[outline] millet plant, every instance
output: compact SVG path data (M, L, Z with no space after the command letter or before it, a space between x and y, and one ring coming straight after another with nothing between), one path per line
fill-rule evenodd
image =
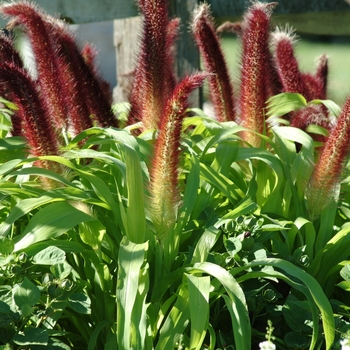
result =
M298 39L291 28L271 28L270 18L277 3L252 2L240 23L225 23L217 29L208 4L202 3L195 9L190 29L202 57L204 70L177 78L174 69L176 45L181 20L169 17L168 0L138 0L143 23L140 49L131 78L130 100L113 106L110 92L94 65L95 52L89 44L80 47L65 23L48 15L31 2L17 1L1 5L0 12L10 20L0 37L0 133L0 349L223 349L247 350L275 346L279 349L340 349L350 337L350 318L348 296L350 289L350 197L348 156L350 140L350 98L341 108L327 98L328 57L322 55L313 74L300 71L294 49ZM240 85L232 83L220 43L219 31L234 30L242 44ZM188 96L207 79L215 115L208 118L200 108L191 108ZM35 57L36 74L26 68L16 47L15 31L19 29L28 37Z

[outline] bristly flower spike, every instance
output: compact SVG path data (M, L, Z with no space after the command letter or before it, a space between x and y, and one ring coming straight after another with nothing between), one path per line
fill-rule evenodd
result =
M208 77L211 97L214 107L216 117L220 122L234 120L235 118L234 101L233 88L228 71L227 65L220 45L219 40L214 28L214 22L210 12L209 4L203 3L196 8L194 12L192 24L192 30L197 44L201 52L206 70L211 75Z
M170 95L172 89L173 79L173 67L169 67L169 53L173 52L172 44L169 39L176 37L169 34L169 30L168 5L167 0L153 0L147 1L141 0L139 5L144 17L140 51L132 87L130 98L131 107L128 120L129 125L142 120L144 130L149 129L158 129L159 125L166 102ZM167 79L170 75L171 79Z
M6 84L10 92L11 100L18 106L17 114L21 121L21 125L25 131L24 135L27 139L32 156L58 155L59 146L56 141L57 139L52 125L45 109L43 109L41 100L37 93L36 86L27 72L23 69L11 63L0 63L0 82ZM52 163L40 162L40 166L47 168L51 168L54 170L59 170Z
M4 33L0 33L0 62L5 62L14 66L19 69L23 69L23 62L19 54L15 49L12 41L8 35ZM11 132L12 136L22 136L22 125L21 119L16 112L11 115L12 127ZM0 81L0 95L7 99L11 99L11 89L6 83L6 81Z
M14 17L16 25L21 24L27 28L27 33L32 45L33 50L36 60L39 77L40 91L43 102L49 113L54 120L59 128L63 127L67 125L67 112L62 94L60 90L60 83L61 79L58 73L57 64L57 55L45 23L45 16L35 5L28 2L19 2L2 5L0 10L4 15Z
M58 56L59 75L64 79L61 88L68 108L70 120L77 134L93 125L91 118L97 120L98 124L105 127L112 126L117 127L117 122L112 112L109 99L101 87L102 83L96 78L93 62L86 63L79 49L71 32L60 22L56 21L52 21L46 25L50 26L50 31L55 42Z
M274 57L276 66L283 88L283 92L301 93L309 102L309 96L308 96L303 82L302 75L299 69L299 65L294 53L294 46L297 41L297 36L292 28L287 25L284 29L277 27L271 36L271 41L274 52Z
M239 116L243 126L250 130L241 133L242 139L250 144L254 147L259 147L261 143L260 136L255 133L263 134L265 127L264 107L268 96L268 91L270 74L270 70L268 66L270 62L269 45L268 46L269 36L270 17L273 9L277 3L270 3L266 4L255 1L244 16L242 41L243 49L242 55L241 78L241 89L239 99Z
M324 54L325 55L321 55L318 59L318 64L316 73L315 77L319 80L321 89L323 90L323 94L326 98L327 94L328 72L329 71L328 62L328 56Z
M294 31L291 27L288 26L284 29L277 28L272 34L272 45L274 49L274 55L275 63L283 88L283 92L292 92L302 94L308 102L314 99L325 99L326 97L328 66L328 61L327 56L321 56L316 74L304 73L300 71L297 59L294 53L294 46L297 41L297 37Z
M175 222L177 207L179 202L178 175L178 169L180 150L180 135L183 117L184 119L188 105L188 98L191 92L202 85L207 75L206 73L196 73L184 78L176 87L172 95L168 100L164 110L163 117L161 121L159 133L155 146L155 152L152 163L150 189L150 210L160 238L171 225Z
M322 150L317 163L315 167L309 183L307 194L309 209L311 217L315 218L325 209L336 193L338 187L343 166L349 154L350 146L350 96L346 102L338 119L336 124L332 129L328 138Z

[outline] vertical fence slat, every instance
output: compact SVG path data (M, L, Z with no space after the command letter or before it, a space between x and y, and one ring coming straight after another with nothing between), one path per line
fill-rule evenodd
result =
M114 20L114 45L116 50L117 74L117 85L113 92L114 102L123 102L128 101L128 97L130 88L130 81L131 75L135 67L136 59L136 54L139 49L139 37L140 33L141 17L131 17L124 19Z

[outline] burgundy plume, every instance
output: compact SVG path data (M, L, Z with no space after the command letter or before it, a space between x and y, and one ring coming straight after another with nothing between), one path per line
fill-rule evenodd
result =
M235 119L234 101L233 88L224 56L220 46L219 39L215 31L213 21L208 4L203 3L196 8L193 17L192 29L196 41L202 55L206 71L210 73L209 78L210 95L213 103L216 116L219 121L227 121Z
M265 103L268 97L268 91L270 75L270 70L269 66L270 61L269 46L269 22L272 10L277 3L271 3L267 4L258 2L254 2L247 12L244 17L242 41L243 46L241 72L241 89L239 99L239 112L242 123L250 131L245 131L241 133L242 139L255 147L259 147L261 142L260 136L255 133L263 134L265 127L265 118L264 111Z

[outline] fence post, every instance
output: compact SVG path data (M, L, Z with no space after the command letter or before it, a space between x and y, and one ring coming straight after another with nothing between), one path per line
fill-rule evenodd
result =
M141 17L130 17L132 18L119 19L114 21L114 43L116 50L117 72L117 86L114 90L114 102L128 101L128 92L130 87L129 82L130 73L134 70L136 55L138 49L141 19ZM172 17L179 17L181 20L180 35L177 42L176 74L179 79L186 74L199 69L199 53L189 29L189 25L193 11L197 3L197 0L187 0L185 5L181 0L175 0L171 2L170 13ZM202 90L197 90L191 96L191 102L192 106L198 107L202 105Z
M114 20L114 45L116 50L117 78L117 85L114 89L113 94L113 98L115 102L123 102L128 101L131 84L132 74L135 68L136 60L136 55L139 49L139 44L140 42L139 37L140 33L141 17L129 17L129 18Z

